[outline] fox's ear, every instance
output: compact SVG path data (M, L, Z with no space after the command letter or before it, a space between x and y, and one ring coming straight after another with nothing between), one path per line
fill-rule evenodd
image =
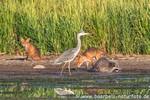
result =
M26 41L29 42L30 42L30 38L27 38Z

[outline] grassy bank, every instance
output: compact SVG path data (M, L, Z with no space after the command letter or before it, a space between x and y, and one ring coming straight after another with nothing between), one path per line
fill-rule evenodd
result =
M30 37L33 43L40 48L42 54L46 54L49 52L62 52L65 50L76 46L76 33L79 32L82 28L87 32L95 33L95 36L85 36L82 40L82 48L83 50L89 47L93 47L104 48L110 53L117 53L130 54L134 53L139 54L150 54L150 0L1 0L0 3L0 52L15 53L18 49L20 53L23 51L23 47L21 45L19 40L21 36L26 38Z

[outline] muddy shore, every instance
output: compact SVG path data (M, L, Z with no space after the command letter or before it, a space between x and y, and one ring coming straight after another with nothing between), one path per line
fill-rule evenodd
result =
M55 65L51 64L53 60L57 58L57 56L51 55L52 56L48 56L44 57L47 59L36 62L32 62L31 60L25 61L23 56L17 56L1 55L0 58L0 79L4 79L24 77L44 77L44 78L49 77L60 77L60 75L61 65ZM131 73L137 72L144 73L149 73L150 71L150 55L138 55L130 56L116 55L112 57L113 59L118 61L119 65L122 69L121 73L122 72ZM86 70L84 64L81 69L75 70L76 66L73 62L71 65L72 78L73 77L75 77L83 75L88 75L93 74L93 72L89 72ZM42 65L46 68L39 69L41 68L34 69L33 67L36 65ZM68 77L68 69L64 70L64 75L67 75ZM99 74L103 74L101 73L96 73Z

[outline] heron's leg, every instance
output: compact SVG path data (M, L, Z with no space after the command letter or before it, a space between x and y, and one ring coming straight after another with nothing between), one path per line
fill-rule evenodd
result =
M61 72L61 76L63 72L63 70L67 62L65 62L65 63L62 67Z
M71 75L70 68L70 62L68 62L68 65L69 75Z

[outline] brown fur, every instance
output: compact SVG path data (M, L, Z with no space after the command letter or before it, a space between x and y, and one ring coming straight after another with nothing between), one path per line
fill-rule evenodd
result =
M82 54L84 55L88 58L92 60L93 60L94 56L96 59L97 60L101 57L106 54L104 51L96 48L89 48Z
M30 38L26 39L21 39L21 43L25 49L27 56L27 60L29 56L30 58L31 56L32 60L40 60L41 59L39 49L35 47L35 46L30 43Z
M92 63L96 61L94 60L97 60L106 54L105 52L99 49L95 48L88 48L83 54L77 57L76 62L76 63L79 68L81 64L82 65L84 62L89 63ZM87 64L87 66L88 68L88 64Z
M79 55L76 60L76 63L78 68L85 62L87 66L86 66L87 68L90 62L91 64L91 60L87 58L87 57L83 55Z

